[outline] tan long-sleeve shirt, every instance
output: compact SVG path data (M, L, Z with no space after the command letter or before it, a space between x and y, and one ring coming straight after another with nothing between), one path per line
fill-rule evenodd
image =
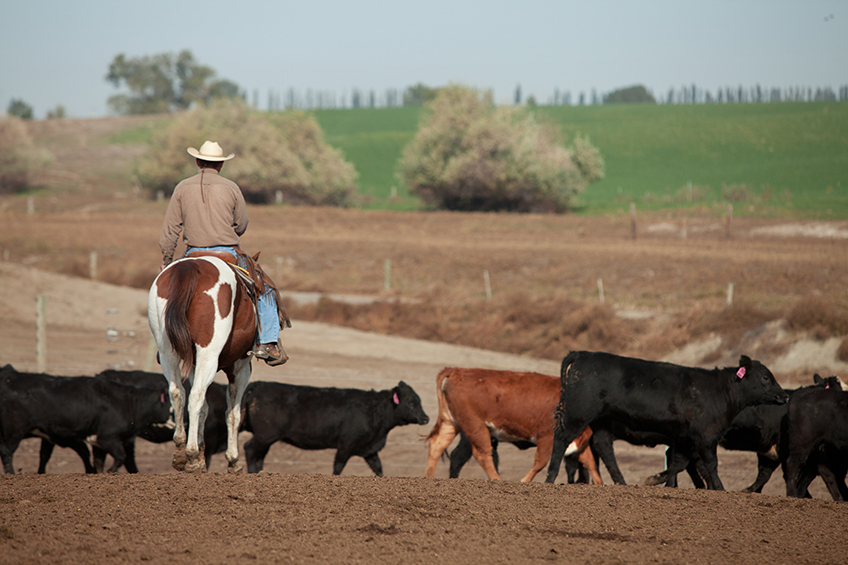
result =
M164 220L159 242L163 257L163 263L167 264L171 262L181 231L186 245L190 247L232 246L239 244L241 235L246 231L248 219L244 198L237 184L221 176L214 169L204 168L196 175L180 182L176 187L170 201Z

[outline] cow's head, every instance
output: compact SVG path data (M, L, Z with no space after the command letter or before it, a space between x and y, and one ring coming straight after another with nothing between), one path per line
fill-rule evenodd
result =
M845 384L836 374L826 378L821 377L817 372L813 378L815 385L829 389L839 391L848 391Z
M789 396L780 386L769 369L758 361L752 360L747 356L741 355L738 366L735 370L735 380L742 386L745 401L747 405L766 404L783 404L787 402Z
M394 408L397 419L403 424L417 424L424 425L429 422L429 418L423 410L419 397L415 391L408 385L401 380L398 385L391 390L392 394L391 401Z

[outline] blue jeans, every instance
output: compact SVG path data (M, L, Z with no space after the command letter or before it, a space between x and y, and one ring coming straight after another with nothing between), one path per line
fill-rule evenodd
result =
M280 329L278 311L276 300L276 295L272 289L268 289L259 294L257 302L257 312L259 319L259 332L257 343L261 344L274 343L278 342ZM246 269L247 267L244 260L238 255L232 247L226 246L214 246L212 247L196 247L187 249L184 256L187 257L191 253L195 251L225 251L230 253L238 260L239 266Z

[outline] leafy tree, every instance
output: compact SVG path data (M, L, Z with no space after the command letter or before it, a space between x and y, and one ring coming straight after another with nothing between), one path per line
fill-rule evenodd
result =
M180 115L170 128L155 139L149 152L138 168L137 175L143 185L155 193L160 190L170 194L179 181L196 173L196 165L186 152L187 147L199 147L206 139L218 141L226 151L236 153L236 158L226 163L223 174L238 183L248 201L258 203L273 202L276 191L282 191L285 202L322 205L349 205L355 190L356 172L353 166L344 160L340 152L325 143L319 126L311 115L292 110L268 115L250 110L244 101L238 98L231 100L219 99Z
M7 112L9 116L14 116L26 120L31 120L33 117L33 111L32 107L21 99L12 99L8 107Z
M588 183L603 176L603 161L598 151L584 138L578 136L572 149L561 144L559 130L536 122L534 114L519 106L495 107L492 103L492 95L460 86L451 86L441 90L435 100L427 105L429 112L425 115L413 140L404 150L398 169L398 176L413 193L418 195L435 208L457 210L540 212L562 211L567 208L572 198L586 187Z
M656 104L656 100L652 94L642 85L636 85L628 87L617 89L603 96L603 104L632 103L643 103Z
M10 116L8 118L0 120L0 194L14 193L24 189L32 184L32 174L48 165L51 159L50 153L37 149L33 144L25 123L20 117Z
M56 108L47 112L47 119L63 119L66 115L65 108L61 105L57 105Z
M176 110L183 110L202 102L207 103L216 98L228 98L243 97L235 83L227 80L216 80L214 70L197 62L189 50L183 50L179 54L167 53L128 59L124 54L119 54L113 59L105 78L117 88L125 85L131 94L120 94L109 97L108 103L116 113L124 115L158 113Z
M438 92L438 89L429 87L420 82L407 88L403 95L403 106L422 106L435 98Z

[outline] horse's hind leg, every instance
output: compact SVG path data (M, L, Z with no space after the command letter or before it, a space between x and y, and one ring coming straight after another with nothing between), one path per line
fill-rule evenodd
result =
M241 407L243 395L248 385L251 374L251 367L249 359L241 359L236 362L228 376L230 383L228 387L226 420L228 429L228 442L225 456L228 462L228 473L241 473L243 466L239 460L238 441L238 432L241 421Z
M206 391L212 382L217 371L217 357L211 360L209 355L203 355L198 351L195 369L194 379L188 401L188 432L185 447L185 472L206 472L205 455L202 450L202 438L206 407Z

